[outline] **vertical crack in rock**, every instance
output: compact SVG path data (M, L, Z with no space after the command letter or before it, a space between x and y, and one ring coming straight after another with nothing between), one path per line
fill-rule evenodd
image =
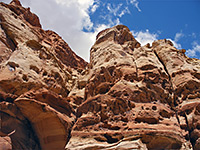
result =
M200 64L199 60L195 59L191 59L187 57L184 53L186 51L176 49L170 41L166 40L158 40L153 43L154 52L165 68L166 71L169 77L171 82L173 95L174 105L171 109L175 111L176 112L176 116L181 129L182 129L182 133L186 139L191 142L194 149L198 149L200 145L199 134L198 123L199 113L198 109L199 109L198 103L199 104L198 100L200 96L199 95L199 91L200 81L198 76L199 72L199 64Z
M156 51L154 50L153 50L156 56L160 62L163 66L166 73L167 73L170 83L173 94L173 102L174 106L169 105L171 106L171 107L176 113L177 119L179 123L178 115L177 114L177 110L175 108L178 104L177 105L176 99L176 95L173 84L171 77L168 71L166 66L159 56L158 55Z
M156 51L154 50L153 50L156 56L162 65L163 65L164 69L168 76L172 90L173 94L173 102L174 106L172 106L169 104L170 105L172 110L174 110L176 114L176 118L179 124L180 124L180 120L178 116L178 112L176 108L174 108L178 105L176 101L176 95L173 85L173 81L172 83L171 77L168 71L166 66L159 56L158 55Z
M194 141L192 141L191 137L191 133L193 129L190 129L188 119L186 115L186 111L183 116L184 116L187 126L187 129L189 133L189 139L194 149Z
M166 73L167 73L170 83L171 89L172 87L173 97L173 103L175 107L177 105L175 101L175 95L174 97L175 94L172 81L171 78L171 77L164 63L160 58L155 50L153 50L156 56L160 62L163 66ZM171 106L172 108L174 107L172 106Z

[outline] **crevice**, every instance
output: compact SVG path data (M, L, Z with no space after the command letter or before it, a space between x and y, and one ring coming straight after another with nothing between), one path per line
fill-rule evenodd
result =
M4 39L0 37L0 41L7 47L11 49L10 46L11 45L7 45L9 44L4 40L2 40Z
M175 106L171 106L170 104L168 105L172 107L170 108L174 111L175 111L176 118L180 126L180 120L178 114L178 110L174 107L178 106L178 104L176 100L177 100L177 96L174 89L172 80L170 75L164 63L158 55L156 51L154 50L153 50L156 56L162 65L163 65L164 69L166 72L168 76L170 83L170 84L172 91L173 105ZM187 129L189 136L188 134L189 138L188 136L190 143L191 143L193 148L194 148L194 143L195 145L194 141L192 141L191 137L191 133L193 129L190 129L189 127L188 120L185 112L183 116L184 117L187 125Z
M168 71L166 66L159 56L158 55L156 51L154 50L153 49L154 53L158 59L161 64L163 65L164 69L168 76L170 85L172 92L172 98L173 102L171 103L175 106L172 106L171 105L168 101L169 107L170 105L172 110L175 111L177 122L178 120L178 122L180 126L180 121L178 117L177 111L178 110L174 108L177 106L176 100L176 96L172 81L171 77Z
M193 130L194 129L190 129L188 120L186 115L186 111L183 116L184 116L187 126L187 130L189 135L189 140L192 145L193 149L194 148L195 142L193 140L192 142L191 133Z
M173 102L172 103L174 106L172 106L171 105L168 101L169 107L170 105L172 110L175 111L176 116L177 120L179 123L180 125L180 121L177 114L177 110L173 107L176 106L175 107L177 106L176 97L177 97L174 89L171 77L168 71L166 66L159 56L158 55L156 51L154 50L153 49L154 53L158 59L161 64L163 65L164 69L168 76L170 85L172 92L172 98Z
M180 120L178 116L178 112L176 111L175 113L177 121L178 121L178 122L180 126Z
M119 141L119 139L115 138L108 134L104 134L104 137L108 140L106 141L110 144L115 143Z
M163 65L164 69L168 76L171 89L172 89L172 95L173 93L172 97L173 101L172 104L175 106L177 106L176 100L176 96L175 91L173 87L173 83L172 82L171 77L164 63L158 55L156 51L154 50L153 49L154 53L158 59L161 64ZM167 103L171 106L172 110L174 110L176 113L176 109L174 109L174 107L169 104L169 102Z

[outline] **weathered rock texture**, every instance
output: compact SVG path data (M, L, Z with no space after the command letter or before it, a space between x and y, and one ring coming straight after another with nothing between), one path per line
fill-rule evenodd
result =
M77 107L76 114L77 120L72 129L71 138L65 149L84 149L88 148L95 149L193 149L200 149L199 145L198 114L200 93L200 61L195 59L191 59L185 56L184 51L176 49L170 41L166 40L155 41L151 46L148 44L142 47L134 38L128 28L122 25L117 26L100 32L97 36L96 42L91 49L91 54L89 68L86 72L85 77L80 78L77 82L77 88L85 88L82 101L84 101ZM85 83L84 86L78 84L79 83ZM79 91L76 95L80 96Z
M64 149L67 142L70 136L70 132L76 118L74 110L67 100L68 95L71 90L80 71L86 67L87 63L73 52L65 41L53 31L44 31L41 27L38 17L34 14L30 12L30 8L23 8L18 0L14 0L9 4L0 3L0 112L1 116L0 123L0 144L3 149L36 149Z
M0 146L4 149L73 149L139 149L143 150L148 149L200 149L200 60L188 58L185 54L185 49L177 50L169 40L160 40L153 42L152 46L149 44L142 46L133 36L126 26L120 25L104 30L97 35L97 39L90 52L90 62L89 64L75 54L70 48L65 41L53 31L44 31L41 27L38 17L35 14L31 13L29 8L23 8L18 0L14 0L9 4L0 3L0 112L1 116L0 141Z

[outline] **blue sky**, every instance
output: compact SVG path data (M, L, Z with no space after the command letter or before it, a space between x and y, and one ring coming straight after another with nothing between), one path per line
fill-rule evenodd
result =
M143 45L149 42L150 43L158 39L170 39L178 49L186 49L186 54L191 57L200 59L200 0L41 0L21 0L22 5L26 7L31 7L31 11L35 13L40 17L41 23L44 29L50 29L55 31L63 37L63 38L77 54L89 62L89 50L95 41L95 37L100 30L119 24L123 24L129 27L136 39ZM1 0L9 4L10 0Z

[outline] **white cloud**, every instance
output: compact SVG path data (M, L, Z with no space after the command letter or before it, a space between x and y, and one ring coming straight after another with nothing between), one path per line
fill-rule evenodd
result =
M107 5L107 9L112 15L117 16L118 16L120 9L121 8L123 4L121 3L117 5L113 4L113 5L109 3Z
M182 49L182 47L180 43L179 42L180 39L185 36L182 32L177 32L172 40L172 38L167 38L167 40L169 40L173 43L174 47L178 49Z
M140 42L142 46L147 44L148 43L152 44L153 41L154 43L154 41L159 39L157 39L160 33L161 35L161 32L159 31L156 33L150 33L148 29L145 31L141 31L137 32L133 31L132 32L136 40ZM181 44L178 43L179 39L185 35L182 33L176 33L175 37L174 38L174 39L167 38L169 39L167 40L170 40L177 49L181 49L181 47L182 49Z
M192 38L196 38L196 36L197 38L196 33L192 33L191 36Z
M101 11L105 13L102 13L100 16L100 18L104 21L108 23L105 23L111 27L112 26L114 26L120 24L120 18L125 15L130 13L129 9L128 4L126 6L126 3L118 3L120 4L112 3L103 3L102 1L100 8L101 6Z
M173 43L174 47L176 47L178 49L182 49L182 47L180 43L179 42L180 39L185 36L182 32L177 32L175 35L174 39L170 39L169 37L168 41L169 40Z
M99 4L94 4L91 8L91 12L94 13L97 9L99 6Z
M190 57L197 57L197 53L200 53L200 46L197 42L193 42L192 45L192 49L188 49L186 52L186 55Z
M106 12L106 14L100 16L103 21L105 21L106 26L110 27L120 24L120 20L119 17L120 19L119 14L120 16L119 12L120 14L119 10L122 5L120 3L117 7L116 9L114 4L114 6L112 6L109 2L106 6L106 10L107 8L108 12ZM96 26L102 25L100 24Z
M117 5L109 3L108 3L106 7L106 9L107 9L109 13L108 12L107 16L111 16L120 17L120 18L124 15L128 13L129 15L130 13L130 12L127 6L125 6L121 3Z
M184 34L180 32L181 33L176 33L174 40L176 42L177 42L181 39L180 38L184 37Z
M136 0L130 0L130 3L136 7L139 12L141 12L141 9L139 7L139 2Z
M127 13L130 14L130 12L128 8L129 7L125 7L118 16L121 17Z
M158 34L154 33L150 33L148 29L144 32L145 31L140 31L138 32L132 31L133 35L137 41L141 43L142 46L147 44L148 43L152 44L153 41L157 40Z

